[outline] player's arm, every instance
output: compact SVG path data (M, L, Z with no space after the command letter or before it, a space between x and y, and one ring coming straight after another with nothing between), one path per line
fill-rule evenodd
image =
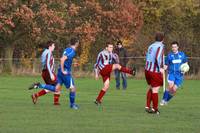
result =
M46 66L47 64L47 69L50 75L51 80L54 81L55 79L54 75L51 69L50 64L51 54L50 51L47 55Z
M156 52L156 61L158 65L159 69L161 73L164 73L164 48L163 47L159 47Z
M66 59L67 61L67 56L65 55L63 55L60 60L61 64L60 62L61 68L61 70L63 74L67 74L67 73L64 69L64 63Z
M99 75L98 66L102 56L101 53L99 53L97 59L97 60L94 66L95 78L97 80Z

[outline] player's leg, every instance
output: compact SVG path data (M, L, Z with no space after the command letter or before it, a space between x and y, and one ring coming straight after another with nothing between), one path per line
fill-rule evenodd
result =
M70 75L63 75L63 81L65 82L63 82L66 88L69 88L70 92L69 94L70 108L75 109L75 110L79 108L78 105L75 104L76 94L76 87L75 86L73 77Z
M117 69L121 72L127 73L133 75L135 75L135 70L129 69L131 68L124 67L118 64L113 64L112 66L112 70L116 70Z
M145 110L146 112L150 112L151 108L152 94L151 79L152 79L150 73L147 71L145 71L145 75L146 81L148 85L146 96L146 105Z
M73 78L71 76L70 83L70 95L69 93L70 107L73 109L78 109L77 103L76 105L75 103L76 93L76 89Z
M156 87L152 87L152 100L153 104L152 113L160 114L160 112L158 110L158 98L159 100L158 94L160 86Z
M158 95L159 89L163 84L163 77L161 73L154 73L152 72L150 73L151 83L150 83L152 87L152 102L153 104L152 113L156 114L160 114L160 112L158 110L158 101L159 97Z
M115 74L116 85L116 89L120 89L120 74L119 70L114 70Z
M103 96L104 96L109 87L110 82L110 78L108 77L106 78L104 78L104 85L100 92L99 93L96 99L95 104L98 104L96 105L101 104Z
M152 87L150 86L149 85L147 90L146 97L146 105L145 109L148 113L151 108L152 94Z
M168 102L173 96L175 84L174 81L175 83L175 78L174 74L169 74L168 77L168 86L163 95L163 97L160 103L161 106L166 105L167 105Z
M59 100L60 96L61 88L62 87L60 83L57 83L55 92L54 93L54 105L60 105Z
M169 94L167 100L168 103L175 95L178 88L182 85L183 81L183 77L179 75L175 75L175 77L174 84L170 86L172 87L170 88L169 89Z
M122 82L124 91L127 87L127 81L126 74L122 72L121 71Z

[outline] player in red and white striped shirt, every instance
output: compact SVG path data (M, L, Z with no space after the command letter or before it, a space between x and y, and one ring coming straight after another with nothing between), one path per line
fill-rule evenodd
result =
M148 89L147 94L146 105L145 110L149 113L153 113L157 114L161 113L158 111L158 92L161 85L162 87L163 83L163 78L164 68L163 70L164 64L164 46L163 42L164 38L164 34L162 33L157 33L155 39L156 41L152 44L149 47L146 55L146 59L145 74L146 80L149 86ZM151 101L153 104L153 108L151 108Z
M102 101L102 99L109 87L110 80L110 76L112 71L117 69L122 72L129 73L127 74L135 75L135 70L130 69L122 66L118 64L112 64L113 61L111 60L115 59L115 57L113 53L113 44L107 42L105 50L101 51L98 55L96 64L95 65L95 78L98 79L98 75L100 74L102 76L104 85L100 92L95 101L95 104L99 105Z
M41 57L42 69L42 77L46 84L53 85L55 86L57 82L57 78L56 75L54 71L55 71L54 64L54 58L52 52L54 51L55 47L55 43L51 41L49 41L48 43L47 41L47 46L45 50L43 52ZM36 104L38 97L42 96L46 94L51 91L47 90L44 89L34 94L32 94L32 100L34 104ZM59 105L59 102L60 92L55 92L54 95L54 105Z

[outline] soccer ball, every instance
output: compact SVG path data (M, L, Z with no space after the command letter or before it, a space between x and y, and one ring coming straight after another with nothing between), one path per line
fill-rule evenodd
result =
M188 64L189 63L185 63L181 65L180 68L181 72L184 73L188 72L190 68Z

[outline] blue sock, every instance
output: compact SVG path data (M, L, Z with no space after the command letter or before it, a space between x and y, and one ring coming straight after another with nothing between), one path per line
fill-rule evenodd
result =
M75 92L70 92L69 96L70 100L70 106L74 105L75 101Z
M55 86L51 85L44 84L40 84L39 87L40 88L49 90L55 92L56 88Z
M173 95L169 93L166 101L168 102L173 96Z
M168 89L167 91L166 89L163 95L163 100L166 101L167 101L169 93Z

